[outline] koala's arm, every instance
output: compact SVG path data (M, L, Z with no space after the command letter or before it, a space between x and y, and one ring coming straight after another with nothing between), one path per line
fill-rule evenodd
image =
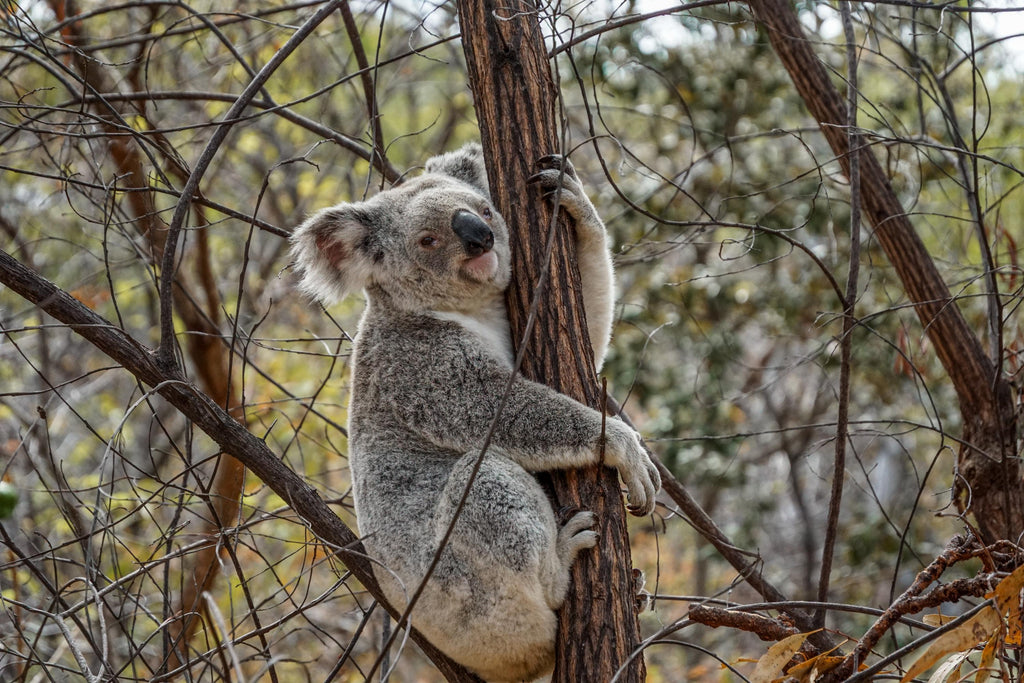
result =
M461 454L482 446L493 423L490 445L528 470L537 471L582 467L597 464L600 457L602 414L546 386L516 375L502 403L509 380L509 370L480 350L473 339L434 337L436 353L427 358L419 354L400 354L387 374L389 405L381 407L398 419L404 428L439 447ZM616 468L627 488L630 510L636 514L650 513L661 480L635 431L616 418L606 419L604 464Z
M596 369L600 372L610 338L614 307L614 273L605 226L584 190L569 160L559 156L549 156L541 159L538 164L545 168L530 179L546 190L546 195L552 202L557 197L560 206L565 208L574 221L577 239L577 257L581 280L588 333L593 347ZM561 193L556 191L561 183ZM560 167L564 163L564 172Z

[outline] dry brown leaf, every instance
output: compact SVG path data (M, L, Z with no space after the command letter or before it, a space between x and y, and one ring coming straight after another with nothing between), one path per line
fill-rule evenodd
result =
M809 634L805 633L799 633L787 637L776 643L759 659L754 671L748 679L753 683L769 683L783 675L784 668L798 651Z
M840 656L829 655L826 653L811 658L790 668L787 674L792 677L797 678L800 683L809 683L818 677L834 668L844 661L844 657Z

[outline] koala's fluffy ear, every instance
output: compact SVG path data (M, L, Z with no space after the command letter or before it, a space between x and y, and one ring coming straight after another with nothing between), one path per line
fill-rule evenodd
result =
M490 198L489 189L481 144L475 143L468 143L457 150L430 158L426 163L425 168L427 173L436 173L451 176L471 186L486 197Z
M302 291L326 304L336 302L351 292L361 290L369 284L373 272L374 258L371 247L372 216L360 206L343 204L317 212L296 229L291 236L291 253L299 279L298 286Z

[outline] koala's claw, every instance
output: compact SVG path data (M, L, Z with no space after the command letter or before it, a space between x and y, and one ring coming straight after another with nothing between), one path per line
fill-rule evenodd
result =
M599 539L599 534L591 529L596 523L596 515L590 511L582 511L577 513L558 530L558 544L561 552L567 559L570 564L582 549L595 547Z
M609 420L605 454L607 464L616 468L626 487L627 495L627 511L636 516L645 516L653 512L656 502L656 495L661 485L661 477L649 454L643 446L637 433L619 420Z
M539 184L546 190L548 190L548 196L552 195L556 192L559 185L559 179L562 178L562 188L564 192L570 189L574 189L580 182L574 173L562 173L558 168L541 170L527 178L526 182L529 184Z
M562 532L570 536L574 536L583 530L592 528L596 523L596 515L591 511L578 511L562 526Z
M633 516L646 516L652 513L656 504L656 495L660 487L660 475L648 458L642 475L634 474L627 483L627 509Z
M550 154L537 159L536 166L542 169L549 170L559 170L564 168L566 175L576 180L578 180L574 167L568 157L558 154Z
M563 525L581 511L576 505L565 505L556 510L556 518L560 526Z
M575 174L563 173L556 169L547 169L539 172L529 178L528 183L539 185L544 191L544 198L550 202L554 202L557 197L560 207L565 208L578 224L582 222L585 228L597 225L602 233L604 228L590 202L584 193L581 185Z

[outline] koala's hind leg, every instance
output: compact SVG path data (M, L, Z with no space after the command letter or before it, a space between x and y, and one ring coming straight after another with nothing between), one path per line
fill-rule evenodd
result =
M559 585L559 603L564 597L569 564L578 551L597 540L587 538L585 528L593 523L585 515L560 528L546 495L534 477L495 447L481 460L445 553L423 595L421 612L414 622L435 645L489 681L532 681L553 667L557 620L550 601L552 584ZM435 542L441 540L465 491L479 455L471 451L455 462L440 496L434 519Z

